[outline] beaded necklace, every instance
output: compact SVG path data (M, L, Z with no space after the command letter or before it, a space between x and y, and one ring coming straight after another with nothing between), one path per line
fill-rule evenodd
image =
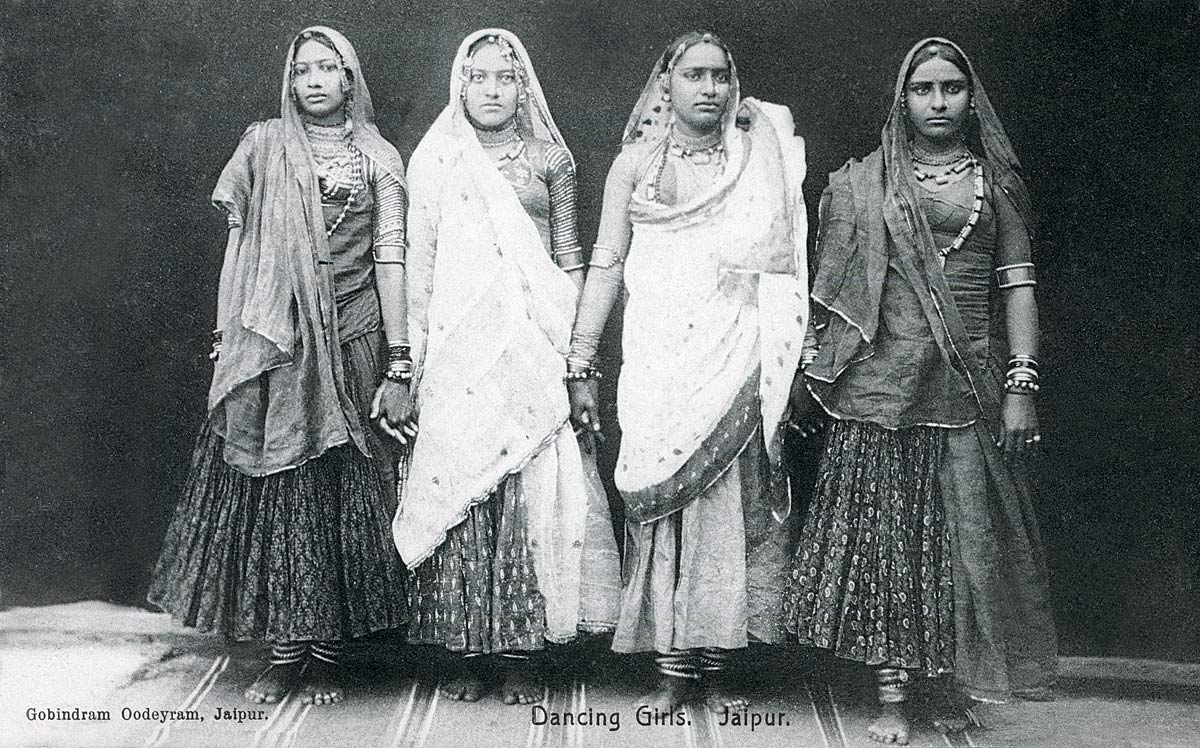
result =
M653 200L659 203L661 183L668 157L673 153L682 158L691 160L698 164L710 164L714 160L724 157L724 146L720 128L710 135L693 138L678 133L672 128L668 132L662 156L659 162L655 177L651 185Z
M482 146L486 151L493 153L504 150L493 157L499 162L514 161L519 158L525 149L525 143L514 123L510 124L499 130L490 130L475 128L476 135Z
M936 176L923 172L914 166L914 173L919 183L931 178L938 184L944 184L949 181L951 173L960 173L969 167L974 168L974 197L972 211L967 221L950 246L938 249L939 261L943 268L949 255L960 249L972 232L982 213L984 194L984 181L982 165L973 155L968 152L964 161L950 170L947 174Z
M343 222L355 200L360 188L361 174L362 170L361 163L361 154L353 144L347 139L346 146L350 154L353 168L352 175L352 185L345 204L334 222L325 232L329 238Z
M945 172L941 174L935 174L926 172L914 165L913 170L916 177L919 183L932 178L936 184L941 185L948 184L952 178L971 167L972 162L965 153L959 162L955 164Z
M352 130L349 126L343 125L330 127L305 122L306 135L312 140L325 141L333 140L330 136L335 129L341 129L340 137L349 157L351 168L350 188L346 201L337 218L326 231L327 237L331 236L344 221L361 189L362 175L362 154L353 144L351 137ZM334 180L327 179L325 185L321 187L323 197L334 200L339 184Z

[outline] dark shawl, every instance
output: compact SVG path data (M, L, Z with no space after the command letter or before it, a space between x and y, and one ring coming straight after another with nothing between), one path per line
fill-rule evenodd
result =
M898 75L890 115L883 129L881 147L862 161L852 161L830 177L818 243L818 266L812 294L813 302L829 314L818 359L806 371L815 395L824 387L836 387L840 376L871 354L879 324L884 281L890 257L895 259L904 279L914 287L945 364L958 373L977 409L972 427L947 429L948 446L939 478L953 546L956 634L956 677L974 697L1001 700L1011 693L1044 688L1053 682L1057 643L1048 596L1044 553L1023 466L1008 464L994 442L1001 429L1002 388L973 350L940 264L932 233L920 205L902 99L907 72L917 51L932 41L954 47L971 64L954 43L937 38L919 41L906 56ZM976 148L981 148L994 185L1010 199L1028 228L1032 225L1032 208L1016 156L973 66L970 70L978 126ZM963 393L947 387L943 397L962 397Z
M339 444L351 443L368 455L365 438L344 382L330 254L314 162L289 83L294 44L289 45L284 69L280 118L252 125L220 177L212 197L214 203L241 219L240 243L228 249L220 292L229 318L217 321L223 332L222 353L216 365L208 399L214 430L223 437L225 462L247 475L264 475L293 468ZM375 128L373 106L355 50L340 33L325 27L310 27L329 38L354 78L348 118L353 145L404 184L404 169L399 155Z

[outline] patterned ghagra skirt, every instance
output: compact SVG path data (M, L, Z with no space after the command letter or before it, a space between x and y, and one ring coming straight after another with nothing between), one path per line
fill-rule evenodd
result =
M520 475L509 475L488 499L470 509L465 520L454 527L432 555L415 569L407 591L413 619L409 627L409 643L440 645L453 652L484 654L542 650L545 645L545 602L540 593L525 530L525 496L519 485Z
M953 670L955 647L951 544L939 484L939 469L946 439L944 428L915 427L893 431L861 421L838 421L831 424L812 501L797 551L790 566L785 601L786 628L803 644L828 649L839 657L872 665L884 664L936 674Z
M148 595L149 602L200 631L218 631L233 639L264 639L271 642L344 640L403 625L407 619L404 590L404 569L392 540L390 525L396 506L394 463L390 450L367 423L366 414L383 365L382 335L376 330L341 345L347 390L362 419L372 459L350 445L338 446L295 469L260 477L249 477L229 467L223 459L223 441L206 422L198 439L186 488L170 523Z

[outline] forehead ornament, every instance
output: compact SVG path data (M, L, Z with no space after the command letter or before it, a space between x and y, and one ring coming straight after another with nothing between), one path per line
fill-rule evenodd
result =
M484 38L484 42L499 47L502 58L510 64L518 79L518 97L523 103L530 95L528 76L522 63L510 42L503 37L492 34ZM474 63L473 58L468 56L464 61L460 74L461 79L465 84L470 82ZM460 88L460 98L466 99L466 86Z

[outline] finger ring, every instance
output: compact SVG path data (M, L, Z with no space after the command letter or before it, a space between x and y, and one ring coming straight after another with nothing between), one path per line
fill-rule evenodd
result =
M1038 441L1035 437L1030 439L1026 439L1025 442L1027 444L1033 444Z

